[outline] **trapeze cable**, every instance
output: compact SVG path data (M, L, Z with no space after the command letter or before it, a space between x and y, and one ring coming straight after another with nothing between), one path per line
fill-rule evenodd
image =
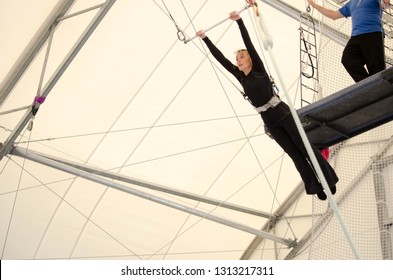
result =
M268 73L274 90L278 96L279 90L270 72L269 66L266 63L267 73ZM268 178L265 173L264 171L263 173L266 179L269 183L270 188L272 191L274 196L274 200L276 200L279 206L280 205L281 205L277 198L276 191L277 193L277 185L274 191L273 187L270 184L270 182ZM257 3L251 0L244 0L248 3L254 7L254 15L260 16ZM264 43L264 46L268 46L272 47L273 46L273 42L272 37L265 26L264 28L266 32L266 34L269 34L268 39L269 40ZM296 237L294 232L289 221L287 219L286 221L290 230L292 234ZM299 78L298 77L292 84L290 87L291 88L297 83L295 82L299 82ZM271 139L271 137L266 131L266 126L265 129L265 134L269 136ZM255 25L253 25L255 33L258 30L255 30ZM266 60L265 56L264 55L262 51L263 58ZM279 174L281 174L281 169L280 167ZM272 207L273 209L273 204Z
M49 187L50 184L68 181L73 180L79 176L74 176L74 177L45 183L41 181L41 180L28 170L22 166L14 160L9 156L10 160L15 164L22 168L23 171L32 177L41 184L34 186L33 186L28 189L30 189L36 187L44 187L64 202L83 217L87 219L91 223L93 224L103 232L109 236L130 252L134 254L133 255L138 257L139 256L109 232L106 230L83 213L75 206L66 200L64 195L62 196L60 195ZM22 151L22 153L31 153L26 151ZM36 259L36 253L33 258ZM39 249L40 245L38 245ZM51 223L51 221L48 222ZM40 243L42 242L41 240Z
M216 66L215 68L213 67L213 71L214 71L219 82L220 83L223 90L224 91L227 98L236 117L239 121L239 124L242 129L244 134L247 139L248 141L249 139L249 138L246 133L244 128L240 121L238 116L224 88L220 79L217 74L216 69L220 70L220 72L224 74L225 77L228 77L212 62L213 61L209 59L205 50L204 49L204 53L209 60L212 66ZM244 96L244 95L240 89L229 79L228 79L235 88ZM249 143L251 148L254 152L256 158L261 168L263 169L261 164L260 163L252 146L251 143ZM247 2L243 10L246 10L251 5ZM188 16L191 22L191 19L186 9L185 9ZM223 21L221 22L223 22L229 19L229 17ZM194 38L198 37L199 36L195 36ZM220 37L219 41L221 39Z
M133 101L140 92L143 87L147 82L149 78L153 75L158 68L158 67L167 56L169 52L175 44L174 42L173 44L170 48L166 53L163 58L156 66L153 70L148 76L148 77L137 91L137 92L126 105L112 124L109 129L110 129L115 125L117 121ZM125 161L126 162L128 161L141 144L144 138L150 133L151 129L149 129L133 150ZM108 134L105 134L100 140L95 147L86 160L86 162L90 160L96 150L97 150L99 145L103 142L105 138ZM101 202L102 197L97 200L96 205L97 205ZM159 117L154 123L153 128L155 124L156 124L163 113L159 116ZM74 182L72 182L68 188L68 190L73 186ZM57 212L55 212L53 216L57 214ZM123 163L122 167L126 166ZM174 97L171 102L172 103L174 99ZM168 105L166 109L164 111L170 106ZM90 214L93 215L93 212ZM79 238L78 241L76 242L79 242Z
M249 138L246 133L244 128L241 122L239 120L239 124L245 136L256 159L265 177L268 182L269 186L273 193L274 194L276 194L275 193L272 186L271 185L269 180L265 173L261 163L257 155L253 146L249 140ZM226 94L233 111L237 117L236 112L232 104L229 99L227 94ZM215 68L213 68L220 83L221 83L221 81L220 79L217 75ZM274 197L279 205L280 205L280 202L276 199L278 198L274 195ZM223 87L224 92L226 93L225 89ZM210 62L214 65L211 61L210 59ZM237 88L236 85L235 87ZM222 87L222 84L221 85Z
M328 185L325 177L317 161L315 154L314 154L309 141L302 126L298 115L293 106L292 100L288 93L283 79L280 72L273 53L269 43L268 42L264 44L268 47L265 48L268 52L284 92L285 97L288 101L290 110L295 122L309 156L318 176L320 179L324 190L327 195L328 200L332 209L335 213L343 230L349 244L356 258L360 260L360 256L355 246L350 235L347 227L343 220L339 210ZM256 16L255 14L254 19L257 22L259 36L262 41L267 41L270 39L269 34L267 31L266 26L261 16Z
M17 201L18 201L18 195L21 188L21 183L22 179L25 169L25 165L26 159L23 159L22 164L20 171L17 187L15 191L15 196L13 200L12 208L9 219L6 231L6 235L4 239L4 245L0 255L1 259L3 259L8 239L9 233L11 226L12 220L14 216L14 213ZM29 147L29 145L27 145L26 151L28 151ZM29 132L29 137L31 137L31 132ZM20 135L21 139L23 136L24 135ZM28 130L26 129L23 134Z
M209 59L210 63L214 65L218 71L220 71L227 80L244 96L244 94L240 88L239 90L239 87L235 85L235 83L230 79L228 77L224 71L218 67L217 66L213 61ZM192 25L192 20L187 11L182 1L180 2L182 3L186 13ZM171 16L169 11L164 2L163 3L164 5L167 10L168 14L164 13L174 21L172 16ZM201 52L205 54L207 58L208 58L207 54L205 50L203 50L194 43L194 44ZM163 10L160 6L156 4L161 10ZM250 0L246 0L246 2L248 1ZM196 32L195 28L194 26L194 29Z
M247 225L231 221L231 220L219 217L200 210L191 208L157 196L134 189L94 175L87 172L82 172L72 167L65 167L55 161L41 157L32 153L27 152L22 149L15 147L12 151L14 155L23 157L31 160L69 173L88 180L105 185L109 188L112 188L139 197L188 213L225 225L256 235L270 239L284 244L291 247L296 245L296 241L289 239L281 238L260 230L255 229Z
M278 94L279 91L277 87L274 82L274 81L270 74L270 76L271 80L274 86L276 93ZM270 184L270 182L269 185L271 189L273 192L274 196L277 201L277 202L280 206L280 202L277 199L275 192ZM258 13L257 7L256 3L253 3L255 13ZM291 85L290 88L292 88L295 84L296 82L300 82L299 81L298 77ZM295 236L295 235L290 225L290 222L287 221L289 227L293 235ZM236 88L241 92L241 90L231 81L230 81L235 87ZM269 180L266 175L264 171L262 171L265 176L266 180L269 182ZM258 157L256 156L258 163L260 163ZM214 66L214 64L210 59L210 61ZM245 0L247 1L251 3L252 1ZM225 72L224 75L225 76L226 76ZM267 67L269 66L267 65L266 65ZM223 73L222 70L221 73ZM220 70L219 67L218 69ZM251 143L250 144L251 146Z
M174 24L177 30L177 36L180 41L184 41L186 39L183 30L179 27L177 23L169 11L169 10L164 1L162 0L162 2L164 6L168 13L168 15ZM160 7L156 4L158 3L155 3L158 7Z
M205 32L209 31L230 19L230 17L226 17L226 18L213 25L209 27L204 29ZM239 14L244 11L248 9L248 8L252 6L253 5L248 4L243 7L243 8L236 12ZM189 42L198 37L199 36L195 35L193 37L183 40L185 44Z
M234 84L231 80L231 83L236 87L234 88L236 88L240 91L242 90L240 90L235 86L237 85L234 85ZM220 69L219 67L218 69L216 65L216 67L219 71ZM249 3L247 3L247 6L249 6ZM266 180L267 178L265 174ZM224 21L227 20L226 18ZM212 63L213 65L215 64L213 63ZM224 76L226 76L225 73ZM248 1L251 2L253 1ZM280 204L279 201L278 203Z
M264 171L261 173L263 173L266 179L269 183L270 188L272 191L274 195L274 197L278 204L280 205L280 203L277 199L277 197L275 194L275 192L272 187L267 176L266 175ZM250 141L248 141L249 144L255 156L257 161L263 171L264 170L262 167L262 166ZM248 1L246 0L246 6L250 5L252 6L254 5L253 1ZM239 92L243 93L242 92L231 80L229 80L235 88L237 88ZM247 138L248 140L248 138L242 124L239 121L240 126L243 130L243 131ZM236 114L236 112L230 101L229 101L235 114ZM217 68L213 68L216 73L215 69L217 69L221 71L220 68L215 67ZM215 65L209 58L210 63L215 66ZM275 88L276 92L278 92L278 88L276 86ZM218 79L221 84L220 78L217 77ZM294 234L291 227L290 228L293 234L294 236ZM275 86L273 79L272 82ZM225 74L223 75L226 77L227 77ZM223 87L224 91L225 93L225 89ZM190 17L189 18L191 21Z
M227 117L220 117L208 119L194 120L181 122L177 122L157 125L153 126L145 126L129 128L115 130L94 132L81 134L76 134L54 137L36 139L32 140L22 141L15 141L15 144L19 144L44 142L59 140L77 138L82 137L97 136L107 134L113 134L117 133L134 131L143 130L154 128L162 128L174 126L191 125L193 124L204 123L219 121L230 120L236 118L235 116L229 116ZM255 117L256 113L240 115L239 114L238 118ZM0 126L0 129L11 132L12 130L2 126ZM263 134L256 134L249 137L256 137L262 135ZM30 105L25 107L30 109Z
M31 108L31 105L26 105L28 106L25 106L9 110L1 112L0 111L0 115L4 115L15 112L25 110Z
M247 142L254 153L255 157L261 168L263 170L261 163L260 162L256 154L254 149L249 140L249 136L248 138L247 135L241 122L239 120L239 124L243 131L247 139ZM213 70L216 74L216 76L222 87L224 91L225 92L226 92L223 86L222 85L220 78L217 76L216 69L220 70L222 72L220 69L221 68L215 68L213 67ZM229 102L237 118L239 118L238 117L234 108L232 104L228 98L228 100ZM242 91L230 80L229 80L236 89L238 89L238 91L242 93ZM215 66L215 64L209 59L210 62L212 66ZM261 172L265 175L264 171ZM224 75L226 77L227 77L225 73ZM203 52L206 54L206 51ZM186 10L187 16L188 14ZM227 99L228 97L226 93ZM266 175L265 174L266 179L267 179ZM206 57L208 58L207 54ZM279 201L278 204L280 204ZM273 191L272 187L271 188ZM244 145L243 146L244 148ZM259 177L259 174L258 175ZM269 184L270 186L270 183ZM273 192L274 194L274 191Z
M206 58L208 58L211 65L214 65L216 70L220 71L220 72L234 87L235 88L241 93L244 98L245 96L242 90L229 78L228 77L227 72L225 72L214 63L208 56L206 51L204 47L203 46L203 50L196 44L193 42L196 47L204 54L206 55ZM181 2L185 11L191 24L194 28L195 33L197 31L192 21L193 21L188 12L182 0L181 1ZM245 0L247 5L247 2L250 2L251 4L251 0ZM235 111L236 118L237 117L238 117L236 113ZM224 34L226 32L225 30ZM220 37L219 41L221 39ZM220 80L219 78L218 80ZM169 14L169 11L168 12Z

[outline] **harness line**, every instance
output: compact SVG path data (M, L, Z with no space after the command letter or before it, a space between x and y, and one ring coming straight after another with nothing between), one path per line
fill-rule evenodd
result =
M288 93L283 79L280 72L273 53L272 48L271 37L267 30L266 26L262 17L255 15L254 20L260 24L257 24L259 37L264 43L265 50L267 50L269 54L274 67L276 71L277 75L285 96L288 101L289 108L302 139L306 149L310 157L311 161L320 180L324 190L327 195L328 200L331 207L337 217L349 244L356 258L360 260L360 256L355 246L350 235L347 227L343 220L339 210L328 185L325 177L317 161L315 154L314 154L310 143L306 135L296 111L293 106L292 100Z

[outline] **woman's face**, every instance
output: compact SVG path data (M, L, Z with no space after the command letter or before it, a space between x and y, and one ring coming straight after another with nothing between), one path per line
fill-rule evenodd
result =
M247 50L239 50L241 51L237 51L236 58L236 62L239 69L239 70L249 73L247 72L251 71L252 66L252 62Z

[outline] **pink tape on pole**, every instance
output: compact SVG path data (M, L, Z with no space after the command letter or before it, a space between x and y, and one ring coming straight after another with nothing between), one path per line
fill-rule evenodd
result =
M328 160L330 153L330 149L328 148L326 148L322 150L321 153L326 160Z
M34 100L35 103L37 103L41 104L45 101L46 97L40 96L36 96Z

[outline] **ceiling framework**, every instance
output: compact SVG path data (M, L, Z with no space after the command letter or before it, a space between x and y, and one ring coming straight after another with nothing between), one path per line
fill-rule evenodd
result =
M5 101L11 92L22 76L26 71L36 56L40 51L60 22L61 18L66 15L69 10L74 4L75 0L60 0L57 4L37 32L13 66L8 73L0 85L0 107Z
M189 193L182 193L172 189L136 179L127 178L121 175L91 168L86 165L81 165L63 160L54 158L48 155L40 155L31 151L26 151L14 146L15 140L26 127L37 112L40 106L76 56L108 12L116 0L108 0L101 5L92 7L74 14L66 14L73 5L75 0L63 0L58 3L36 34L2 83L0 90L1 103L3 103L11 92L13 88L35 58L46 42L52 38L56 28L62 21L95 9L99 9L96 15L60 65L47 83L37 95L42 101L36 98L32 106L28 106L28 110L5 142L0 144L0 160L6 155L10 153L14 155L40 163L101 184L116 189L189 213L210 220L253 234L261 238L266 238L284 244L290 248L296 245L296 240L281 238L264 231L254 229L242 224L228 220L194 209L141 192L137 191L114 182L101 178L102 176L132 184L141 186L193 199L199 201L245 213L264 217L269 219L269 224L273 225L276 219L275 215L246 208L220 201L207 198L203 196L199 196ZM47 51L50 52L50 43ZM293 201L293 196L288 201Z
M194 193L188 190L188 186L181 186L177 189L165 184L156 183L148 180L140 179L137 175L132 177L124 174L108 171L104 167L96 168L89 164L82 164L62 158L30 149L24 149L15 145L16 139L34 117L44 100L50 93L84 45L115 3L115 0L108 0L104 3L73 14L69 14L76 1L72 0L63 0L58 2L18 59L0 85L0 107L12 95L12 91L46 43L48 43L47 55L50 51L50 42L59 24L64 21L90 11L97 11L95 16L44 86L39 91L32 105L24 108L26 112L4 143L0 143L0 160L9 155L16 156L87 180L163 206L226 226L233 229L249 233L248 246L242 247L241 259L248 259L265 239L293 248L287 258L293 258L311 238L311 228L298 243L296 239L284 238L270 233L275 233L274 228L279 221L286 218L285 214L297 203L304 193L304 186L301 182L293 188L287 186L290 191L287 196L278 199L274 193L273 203L278 202L271 212L257 210L254 208L242 206L247 204L230 203L219 198L214 198L208 193ZM179 199L191 200L197 205L201 203L223 209L233 211L234 215L248 215L258 219L258 228L266 218L267 220L261 230L225 217L212 214L208 211L199 210L194 204L190 206L139 190L133 186L154 191L164 196L169 195ZM261 2L272 7L281 13L295 20L299 20L300 10L290 6L283 1L271 1L261 0ZM337 36L338 31L334 31L330 37L340 44L344 45L345 41L342 36ZM175 42L156 66L156 70L170 53L175 44ZM185 90L192 78L180 87ZM139 148L145 138L144 136L135 150ZM165 72L164 76L171 82L171 77L167 77ZM148 77L153 78L155 70ZM222 233L220 238L224 238L226 233ZM319 24L315 25L319 32ZM249 137L248 141L253 141L252 137ZM218 172L219 180L222 173ZM151 128L157 125L155 121ZM145 87L146 80L141 87ZM328 26L325 31L329 33ZM209 168L205 162L207 171ZM322 216L321 221L326 217Z
M33 104L27 111L16 127L5 142L0 146L0 160L10 151L16 139L32 118L37 112L40 106L76 56L86 42L116 1L114 0L108 0L101 5L93 7L92 9L99 9L96 15L69 52L50 79L37 95L38 98L34 100ZM81 13L91 11L91 9L72 15L65 16L67 12L74 4L74 0L64 0L59 2L32 40L14 66L0 87L0 106L12 91L13 88L26 70L46 41L50 38L59 22L81 14Z
M92 168L86 165L82 165L32 151L23 150L13 145L16 139L36 114L39 108L78 53L116 1L108 0L103 4L72 14L67 14L74 4L75 0L64 0L58 2L50 14L31 40L0 86L0 104L4 103L18 82L27 70L45 44L48 42L47 57L50 51L51 41L58 25L65 20L93 10L98 10L98 12L79 38L48 81L37 94L32 106L26 106L27 111L4 143L0 143L0 159L9 154L21 157L98 183L170 207L240 230L256 235L259 240L266 238L285 245L289 248L296 246L296 240L287 239L278 237L267 232L272 228L279 217L275 214L263 212L233 204L185 192L181 192L170 188L109 172ZM121 181L128 184L137 185L167 193L172 194L244 213L266 218L269 220L266 230L257 230L248 226L179 204L148 194L141 192L112 181L113 180ZM276 213L280 215L301 195L303 186L298 186L292 195L287 199ZM44 65L42 71L44 74L46 65Z
M195 209L149 194L128 187L101 177L109 174L100 172L102 171L91 169L87 170L85 166L64 162L66 161L60 161L52 160L50 156L42 156L33 152L14 147L11 154L18 156L46 165L51 167L98 183L124 192L130 194L188 213L209 220L247 232L257 236L265 238L284 244L290 248L296 245L296 241L278 237L272 234L260 230L254 229L246 225L235 222ZM126 178L120 175L116 175L117 180L125 181L131 184L157 190L163 191L168 193L172 191L162 186L154 185L148 182L143 182L137 179ZM261 214L270 219L274 219L273 215L258 213L249 209L246 209L241 207L223 203L223 207L228 208L246 213ZM195 195L191 197L196 200L222 206L220 202L201 197L198 200ZM178 192L175 194L190 198L190 195L184 194L183 195Z

